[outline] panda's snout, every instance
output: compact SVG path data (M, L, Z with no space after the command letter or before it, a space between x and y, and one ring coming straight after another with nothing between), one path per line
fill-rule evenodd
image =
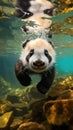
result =
M39 67L44 66L46 64L41 60L35 60L37 61L33 62L33 65Z

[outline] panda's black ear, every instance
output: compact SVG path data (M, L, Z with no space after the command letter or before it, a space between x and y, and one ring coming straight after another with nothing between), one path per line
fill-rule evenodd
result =
M22 47L24 48L26 45L30 40L25 40L27 41L23 42Z

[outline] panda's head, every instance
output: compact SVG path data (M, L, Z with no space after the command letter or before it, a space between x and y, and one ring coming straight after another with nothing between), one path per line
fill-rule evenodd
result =
M38 73L40 73L47 70L51 67L52 67L55 62L55 52L53 47L51 43L49 42L47 42L47 40L41 38L37 38L37 39L29 41L27 41L27 42L23 44L23 48L20 58L21 62L22 60L23 66L25 66L31 70L32 71Z
M16 6L15 4L16 8L16 15L21 18L24 19L25 19L39 12L39 13L43 13L49 15L53 15L53 10L54 10L52 2L52 0L16 0Z

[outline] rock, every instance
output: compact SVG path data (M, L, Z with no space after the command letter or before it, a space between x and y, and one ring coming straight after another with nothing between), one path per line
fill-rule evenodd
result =
M47 121L46 119L43 123L42 121L42 123L46 129L47 130L52 130L51 127L51 126Z
M12 106L11 102L8 101L4 99L0 99L0 115L1 115L5 113L13 110L13 106Z
M10 130L16 130L23 121L21 121L23 120L19 118L15 118L11 124L10 126Z
M44 112L44 113L49 124L56 125L60 125L67 124L71 123L69 122L73 120L73 99L65 99L63 100L49 101L45 103L43 108Z
M39 124L40 123L34 122L28 122L21 124L17 130L46 130L44 126Z
M15 92L15 96L16 94L19 98L20 103L21 102L25 102L29 105L34 102L40 99L46 98L45 97L45 95L44 95L39 92L38 91L36 85L35 84L33 85L28 86L24 89L16 89Z
M71 130L73 129L69 129L71 128L67 125L64 124L60 126L56 125L52 125L51 128L51 130Z
M22 103L15 103L14 105L13 103L14 109L14 116L24 116L24 113L25 115L28 111L28 106Z
M69 128L69 130L73 130L73 123Z
M55 83L53 84L53 86L50 88L49 92L47 94L48 99L50 99L50 100L55 100L62 97L63 100L64 98L66 99L66 98L73 98L73 94L72 93L73 93L73 77L70 76L65 79L60 79L60 78L59 79L56 79ZM63 97L62 96L63 96Z
M10 112L8 112L4 114L1 116L0 117L0 130L7 130L7 128L11 122L13 117L12 118L13 112L12 111Z
M43 111L43 104L44 104L46 99L45 99L38 101L33 104L31 108L32 112L32 116L31 114L32 118L33 119L31 120L36 121L40 123L45 120L45 117Z
M48 92L44 97L37 92L34 86L27 86L29 87L25 90L26 89L17 89L12 93L7 96L6 95L6 99L0 99L0 116L1 123L0 123L1 127L0 129L11 130L23 130L21 129L27 130L32 130L32 128L35 130L42 130L46 129L47 130L63 130L61 129L68 130L73 130L73 93L73 78L70 76L65 79L60 79L60 78L55 81L53 86L52 86ZM8 111L13 111L13 118L7 119L8 121L7 126L4 122L1 122L2 121L3 121L3 117ZM37 123L39 127L40 123L41 123L43 127L42 128L37 127L37 125L35 124L36 128L34 127L33 123L35 123ZM26 128L27 125L27 129ZM12 119L12 122L11 120Z
M26 122L31 122L32 121L32 117L31 114L32 116L32 111L30 111L32 110L28 111L28 113L23 116L23 121Z
M58 97L57 99L73 99L73 90L68 89L68 90L63 91Z
M45 98L45 95L39 92L37 89L36 85L32 85L31 87L30 85L30 90L28 92L29 95L31 95L31 98L35 100L41 99Z
M9 96L8 94L6 99L12 103L18 103L19 101L19 97L17 95L13 94L9 94Z

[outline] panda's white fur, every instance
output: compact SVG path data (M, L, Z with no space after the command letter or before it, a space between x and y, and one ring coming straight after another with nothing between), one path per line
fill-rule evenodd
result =
M37 38L37 39L29 41L23 49L21 54L20 57L21 62L22 60L23 66L26 66L24 67L28 68L32 71L38 73L40 73L49 69L54 65L55 61L55 52L53 46L50 44L51 43L46 40L41 38ZM39 66L41 67L35 66L32 64L38 60L42 60L40 61L44 62L44 66ZM29 55L30 51L31 50L34 49L34 54L29 58L29 62L28 63L26 59L27 55ZM51 61L50 63L49 60L46 56L45 57L44 50L47 50L49 54L50 55L52 60Z
M42 13L38 13L34 15L26 19L27 20L22 19L22 21L24 21L28 23L30 23L32 21L33 22L33 26L30 26L29 24L26 26L27 32L31 32L35 33L42 32L49 32L51 28L52 22L52 20L50 18L52 17ZM23 27L22 30L24 31Z
M43 13L44 10L53 8L53 5L50 1L46 0L31 0L30 3L31 5L29 9L30 12L34 12L32 13L35 14L39 12L39 13Z

